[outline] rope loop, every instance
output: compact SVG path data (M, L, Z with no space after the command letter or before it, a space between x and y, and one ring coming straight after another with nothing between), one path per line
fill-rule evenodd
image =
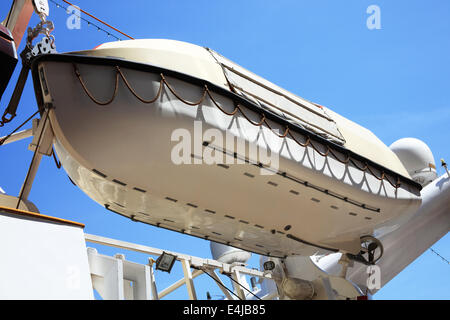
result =
M146 104L154 103L160 96L162 91L163 84L163 80L161 79L159 83L159 88L155 97L149 100L146 100L137 94L136 92L131 86L127 80L125 76L121 70L117 65L116 68L117 71L120 75L125 84L130 91L137 99Z
M302 147L307 147L309 145L310 141L309 135L307 138L305 143L302 143L297 140L293 135L291 132L292 131L289 131L289 135L296 143Z
M216 102L207 86L208 85L205 85L205 89L209 98L213 102L215 106L225 114L230 116L234 116L237 112L238 111L238 107L236 105L232 112L228 112L226 111Z
M329 148L329 150L332 156L338 161L344 164L348 164L350 160L350 156L349 154L345 155L348 157L344 160L339 159L331 148Z
M269 129L276 135L280 138L285 138L289 132L289 128L287 125L286 128L283 134L281 135L280 135L272 128L268 122L264 119L264 122Z
M206 96L206 89L205 91L204 89L201 97L198 101L192 102L186 100L180 97L179 95L172 87L167 81L162 73L161 72L161 76L162 80L167 87L174 96L178 99L185 104L192 106L197 106L201 104L204 100Z
M242 110L239 104L235 106L246 119L249 122L253 125L258 127L262 125L265 121L266 118L265 115L266 114L262 114L260 122L257 123L252 121Z
M100 101L93 97L93 96L86 86L76 64L73 64L74 69L77 77L83 89L90 99L94 102L99 105L104 106L111 104L117 95L119 78L119 74L116 68L114 90L111 98L108 100L104 102Z
M322 156L325 157L327 157L330 152L330 149L327 145L327 151L324 153L323 153L311 142L310 144L312 148Z

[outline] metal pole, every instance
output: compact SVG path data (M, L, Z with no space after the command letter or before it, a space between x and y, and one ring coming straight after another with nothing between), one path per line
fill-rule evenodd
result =
M51 130L50 126L48 123L49 114L49 110L46 110L42 118L42 126L39 132L37 132L36 137L37 137L35 149L27 175L21 189L16 209L18 209L22 200L27 200L35 177L41 161L43 153L42 154L40 149L43 138L48 130ZM51 146L52 139L48 138Z
M8 137L8 139L1 145L6 145L6 144L22 140L30 137L34 135L33 134L32 129L27 129L29 130L25 130L17 132ZM6 137L0 137L0 141L5 138L8 136L4 136Z
M152 300L159 300L156 284L153 267L154 260L150 258L149 261L149 267L151 291Z
M238 296L243 300L245 300L245 294L241 286L235 283L233 283L233 286ZM236 269L234 269L232 274L231 277L238 283L240 283L240 272Z
M183 259L181 262L186 282L187 289L190 301L191 300L197 300L197 297L194 285L193 278L191 271L190 265L188 260Z

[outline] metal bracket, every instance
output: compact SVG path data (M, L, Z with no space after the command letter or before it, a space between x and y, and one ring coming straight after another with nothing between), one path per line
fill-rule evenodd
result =
M54 39L48 38L50 37L45 37L41 39L41 41L36 44L31 51L27 53L26 58L29 60L38 55L51 53L55 53L57 52L54 45Z
M49 121L41 121L38 119L33 120L33 139L31 143L28 148L31 151L35 151L39 143L38 153L42 155L51 156L53 151L52 147L53 143L54 135Z
M35 177L41 161L43 154L51 155L53 139L54 135L50 125L48 117L49 110L46 110L43 115L42 120L39 124L37 132L34 136L33 141L30 145L30 147L34 152L33 157L24 182L21 189L19 196L19 200L16 209L19 205L21 200L27 200Z

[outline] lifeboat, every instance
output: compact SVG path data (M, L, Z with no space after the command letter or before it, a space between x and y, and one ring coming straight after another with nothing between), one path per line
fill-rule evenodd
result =
M54 136L54 149L71 180L91 198L109 210L133 220L199 237L268 256L309 255L318 252L340 251L357 254L361 247L360 239L380 228L393 225L416 211L421 202L420 193L421 185L413 181L397 156L370 131L325 107L299 97L254 74L210 49L179 41L152 39L105 43L92 50L39 56L33 61L32 70L36 96L42 114L47 114Z

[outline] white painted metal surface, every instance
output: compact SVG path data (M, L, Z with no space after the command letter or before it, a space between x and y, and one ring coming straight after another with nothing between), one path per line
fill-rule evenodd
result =
M47 221L36 218L31 218L3 213L0 213L0 240L1 254L0 273L2 277L0 284L0 299L17 299L21 300L32 299L58 300L73 299L93 299L93 293L83 231L82 227Z
M252 294L244 275L257 277L270 282L272 278L271 274L247 268L239 264L229 264L209 259L205 259L174 252L164 251L176 256L183 270L184 278L177 281L168 287L158 292L154 275L154 259L149 259L149 265L139 264L125 260L123 255L119 254L113 257L98 254L96 249L88 248L89 261L93 284L93 288L97 290L103 299L123 300L128 299L139 299L152 300L161 299L182 286L186 286L189 299L194 300L198 299L195 287L195 278L204 273L211 275L215 280L217 285L227 299L236 300L236 295L241 299L255 299L254 294L260 294L263 299L273 299L277 297L276 293L259 289ZM164 250L122 241L89 234L85 234L86 241L90 242L158 256L162 254ZM228 274L241 285L234 285L235 295L231 295L215 272L215 270ZM129 290L131 281L133 291Z
M33 134L32 129L26 129L28 130L24 130L17 132L9 137L3 144L4 145L24 139L31 137ZM1 140L4 138L6 138L6 136L4 137L0 137L0 141Z
M143 265L125 260L124 256L109 257L104 255L98 254L96 250L92 248L88 248L88 254L90 270L92 279L93 287L100 295L104 300L149 300L156 297L155 287L153 285L151 267L147 265Z

